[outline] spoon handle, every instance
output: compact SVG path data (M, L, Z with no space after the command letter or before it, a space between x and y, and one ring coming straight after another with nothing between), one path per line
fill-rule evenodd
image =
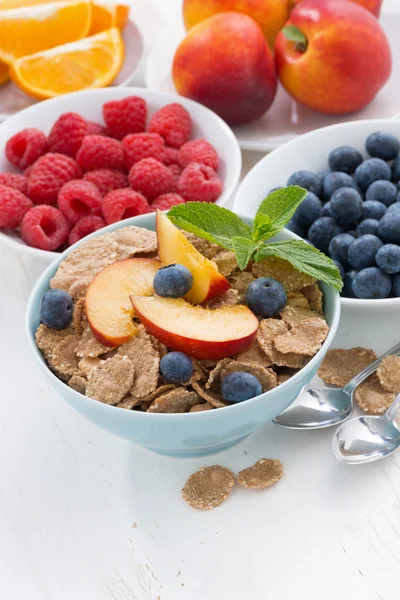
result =
M400 354L400 343L395 346L383 354L359 373L347 384L343 387L343 391L348 394L351 395L355 388L370 375L375 372L382 360L387 356Z
M393 403L388 409L386 412L386 417L390 420L394 420L397 414L397 412L400 407L400 393L396 398Z

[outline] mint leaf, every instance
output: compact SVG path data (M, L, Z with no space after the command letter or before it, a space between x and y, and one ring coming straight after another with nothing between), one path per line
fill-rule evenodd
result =
M257 249L260 245L260 243L253 242L251 239L240 237L234 237L232 240L233 248L238 264L239 270L244 270L248 264L253 254Z
M236 214L229 210L213 204L202 202L186 202L188 203L173 206L168 213L168 218L177 226L202 238L215 243L229 250L233 250L233 238L237 237L251 239L251 228L239 218Z
M338 290L342 290L343 284L339 270L333 263L331 259L314 247L301 240L291 240L280 242L265 244L258 250L255 256L255 260L259 261L269 256L275 256L286 260L292 264L294 268L332 286Z
M273 191L261 203L254 220L252 237L256 241L269 239L281 231L293 216L297 208L307 195L307 190L298 186L291 186Z

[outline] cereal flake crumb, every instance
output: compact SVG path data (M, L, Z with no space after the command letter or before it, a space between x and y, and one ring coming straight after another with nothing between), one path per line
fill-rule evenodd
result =
M132 386L135 368L133 362L126 357L117 355L104 361L96 368L91 371L89 375L86 395L103 403L113 405L118 404L129 391Z
M400 392L400 356L393 356L391 355L384 358L380 364L377 370L377 375L381 385L388 392Z
M376 373L374 373L370 376L357 387L354 393L354 398L360 408L365 412L369 414L381 414L386 411L396 398L396 393L387 392L381 385Z
M191 392L183 388L176 388L157 397L149 407L147 412L156 413L178 413L189 412L190 408L199 403L199 397L195 392Z
M282 478L284 471L283 464L277 459L275 460L267 458L262 458L252 466L240 471L237 477L237 480L240 485L249 489L263 489L270 486L278 481Z
M234 475L229 469L216 465L215 466L203 467L190 476L187 481L182 490L182 498L191 507L203 510L209 510L222 504L229 496L232 491L234 484Z
M373 362L377 358L376 354L373 350L359 347L349 349L334 349L328 351L318 371L318 375L326 384L338 387L342 387L348 383L355 376L367 366Z

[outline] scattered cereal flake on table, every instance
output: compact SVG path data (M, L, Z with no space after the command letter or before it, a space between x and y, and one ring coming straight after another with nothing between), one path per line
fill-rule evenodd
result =
M196 249L205 257L209 259L213 259L213 258L220 249L218 245L198 237L191 233L183 232L185 236Z
M200 400L196 392L191 392L184 388L176 388L157 397L150 406L147 412L156 413L181 413L188 412L192 406L198 404Z
M338 387L342 387L348 383L354 377L367 366L377 359L376 353L371 349L357 347L350 349L334 349L328 351L318 371L318 375L326 384Z
M132 386L135 370L134 364L128 357L117 355L104 361L96 368L91 371L88 380L86 395L94 399L106 404L114 405L119 403L129 391Z
M213 310L227 306L237 305L239 303L238 292L232 288L206 302L203 306L212 310Z
M276 387L277 385L277 378L275 372L271 369L259 365L255 363L252 364L240 361L232 361L221 368L220 379L221 379L234 372L246 372L251 374L257 378L262 387L262 391L266 392Z
M222 408L228 405L224 400L221 394L217 393L213 391L204 389L199 383L193 381L192 386L194 391L204 400L215 408Z
M281 320L277 319L265 319L260 322L256 340L272 364L299 369L303 367L307 364L309 357L299 354L293 353L283 354L279 352L275 347L274 341L276 337L286 334L290 328Z
M381 414L386 411L396 398L396 394L391 392L387 392L381 385L376 373L374 373L370 376L357 387L354 393L354 398L360 408L365 412L369 414Z
M301 289L301 294L303 294L309 303L310 309L323 315L323 295L321 290L317 282L306 286Z
M248 363L255 364L265 367L269 367L273 365L273 361L268 358L265 352L261 349L259 344L256 339L252 344L249 349L242 353L237 355L236 358L237 360Z
M82 358L83 357L89 357L91 358L111 352L114 348L109 346L105 346L99 342L95 338L89 325L88 324L84 331L80 342L77 348L77 355Z
M96 275L104 268L118 260L118 244L109 234L105 234L94 239L86 241L70 253L67 257L59 266L56 273L50 282L50 287L62 289L70 293L74 300L85 295L87 288Z
M280 480L285 472L282 463L277 459L275 460L267 458L262 458L252 466L242 470L238 473L237 480L240 485L249 489L263 489L270 486Z
M192 407L189 412L191 413L196 412L201 412L211 410L215 409L214 408L214 406L207 402L206 402L202 404L198 404Z
M298 307L310 310L310 307L309 302L305 296L302 293L298 292L288 292L287 295L287 305L292 306Z
M129 341L118 348L118 355L127 355L133 363L135 368L135 376L131 390L132 395L143 399L150 394L157 388L159 376L159 370L160 356L158 352L154 347L149 335L143 326L139 324L136 336Z
M41 351L43 355L46 360L50 360L54 349L60 341L75 333L72 327L67 327L66 329L60 330L51 329L44 324L40 324L36 332L35 337L36 343L38 347Z
M400 356L393 356L391 355L384 358L380 364L377 370L377 375L380 382L383 388L388 392L400 392Z
M68 382L68 386L70 387L79 393L83 394L84 395L86 394L87 384L87 379L79 375L73 375L69 381Z
M245 302L246 290L250 283L254 280L254 275L250 272L236 270L238 271L233 272L228 279L232 289L236 290L238 294L238 298L239 302Z
M283 259L275 257L268 257L259 262L255 262L253 266L253 273L255 277L270 277L275 279L281 283L286 292L299 292L302 288L315 282L315 278L312 277L295 269L289 262Z
M59 342L55 347L52 353L50 365L56 372L59 377L63 379L79 374L79 359L76 354L76 350L81 338L77 333L72 335L68 336Z
M191 475L186 482L182 490L182 498L191 507L204 510L209 510L222 504L229 496L234 486L234 474L228 469L218 465L203 467Z
M86 379L92 370L92 369L97 367L101 364L102 360L101 358L97 357L83 357L79 362L79 369L80 375L86 377Z
M157 250L157 242L156 233L153 231L139 227L133 226L129 226L117 230L109 234L118 244L118 258L119 260L132 257L138 254L146 254L155 253Z
M219 272L225 277L229 277L238 266L236 257L234 253L229 250L220 248L216 254L213 258L213 262L217 265Z
M74 307L72 323L73 327L78 334L82 334L85 329L88 325L86 314L85 303L85 298L83 297L78 299L75 303Z

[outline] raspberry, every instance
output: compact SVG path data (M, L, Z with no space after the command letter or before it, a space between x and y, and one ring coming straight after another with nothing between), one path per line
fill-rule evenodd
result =
M103 116L110 135L120 140L122 140L127 134L144 132L146 126L147 110L146 101L140 97L132 96L121 100L109 101L103 105Z
M190 139L191 131L191 119L187 110L181 105L177 103L173 103L165 106L157 111L151 119L148 128L149 132L160 134L164 138L167 145L175 148L179 148Z
M82 117L79 114L70 112L60 116L53 126L49 134L48 143L50 152L57 152L75 158L76 155L82 143L83 138L89 133L89 129L87 121Z
M28 197L36 204L56 204L58 193L64 184L73 179L78 179L80 176L80 170L77 164L73 159L62 154L54 153L48 153L36 162L31 172L28 183Z
M159 196L151 205L151 211L158 209L163 210L167 210L171 207L175 205L185 203L185 201L179 194L173 193L169 193Z
M130 169L133 164L145 158L151 157L163 162L165 148L165 144L163 138L157 134L147 133L139 133L137 134L131 134L125 137L122 142L122 145L125 151L125 160L127 168Z
M141 192L150 202L160 195L169 192L173 186L173 181L174 177L171 170L160 162L153 158L146 158L133 165L129 173L129 182L132 189Z
M99 170L91 171L84 174L83 179L96 185L99 190L101 195L104 196L109 192L118 189L129 187L128 177L123 172L107 169L101 169Z
M150 208L148 203L142 194L128 189L122 189L110 192L103 200L103 214L107 224L110 224L125 219L150 212Z
M200 163L208 166L217 171L218 167L218 156L216 151L210 143L203 139L196 139L188 142L181 147L179 153L179 163L183 169L190 163L193 162Z
M97 187L92 183L88 181L78 180L72 180L64 185L61 189L58 195L58 207L71 224L75 224L83 217L90 215L100 215L101 211L102 197Z
M12 173L0 173L0 185L7 186L18 190L24 194L28 193L27 192L28 182L28 178L24 175Z
M5 149L5 156L12 165L22 170L32 164L47 152L47 138L43 132L34 128L28 128L19 132L13 136L7 141Z
M177 188L178 181L182 172L182 168L179 165L175 164L171 164L169 168L173 175L173 183L171 189L171 191L176 192Z
M0 227L15 229L19 225L24 215L32 206L32 202L21 192L16 189L11 188L4 185L0 185Z
M69 246L90 234L106 226L106 224L102 217L97 215L88 215L82 217L75 225L69 234L68 239Z
M34 163L28 167L24 170L23 175L28 178L29 178L35 163Z
M88 128L88 132L86 132L90 135L101 135L106 136L109 134L108 133L105 127L99 123L92 121L87 121Z
M124 170L125 166L124 157L124 151L120 142L114 139L99 135L86 135L76 157L77 162L84 171L90 171L100 169L109 169Z
M162 161L165 165L170 166L174 164L179 164L179 150L175 148L170 147L166 146L164 154L163 161Z
M179 179L177 186L178 193L187 201L214 202L221 194L223 187L222 181L218 177L212 168L202 164L196 163L190 163L183 171Z
M28 245L45 250L50 251L55 250L61 246L67 239L69 231L69 223L60 210L52 206L44 205L37 205L27 211L21 222L21 237Z

